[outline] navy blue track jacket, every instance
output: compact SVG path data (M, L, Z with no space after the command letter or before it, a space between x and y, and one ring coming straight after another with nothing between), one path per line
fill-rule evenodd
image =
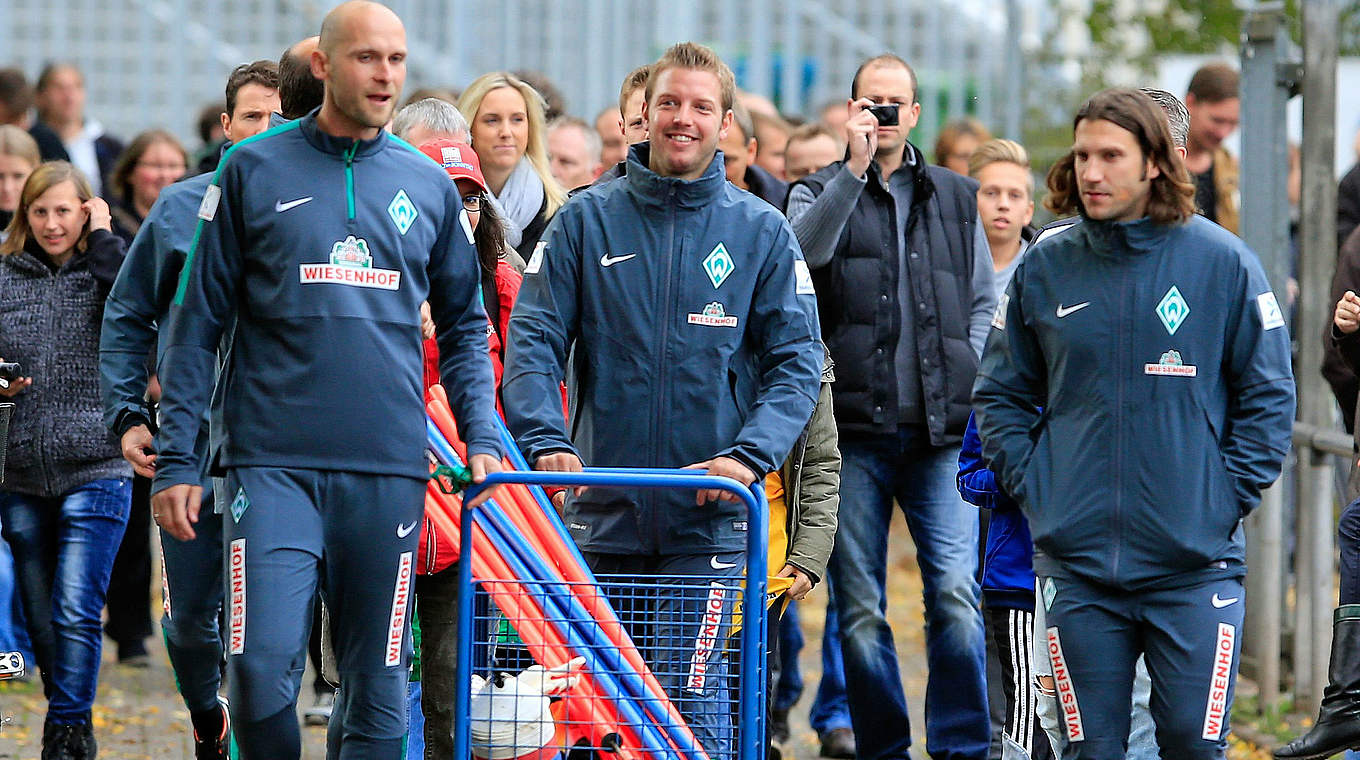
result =
M477 260L460 220L461 199L447 176L429 159L385 132L365 142L331 136L319 130L314 113L239 143L226 153L199 209L200 223L175 293L159 366L164 386L155 490L198 480L193 445L217 367L217 340L233 316L236 330L218 384L224 422L213 434L213 464L221 467L268 466L427 477L421 373L422 361L419 306L428 296L439 334L442 376L470 453L499 454Z
M818 394L823 360L812 281L788 222L770 204L726 182L721 152L698 180L688 181L658 176L648 168L648 145L632 147L625 176L579 193L555 217L526 268L523 288L511 319L502 394L507 422L529 461L556 451L576 452L587 466L678 467L720 456L734 457L762 477L784 460L810 417ZM594 488L569 501L566 522L581 549L603 553L680 554L744 549L744 506L725 501L696 508L692 492L628 492ZM574 348L570 432L565 428L557 388Z
M1180 225L1159 225L1146 218L1126 223L1090 221L1034 246L1022 261L996 313L973 396L985 459L1027 515L1037 550L1035 569L1041 575L1075 574L1087 580L1127 589L1173 586L1207 569L1241 576L1245 571L1241 518L1257 506L1260 490L1277 478L1290 441L1294 411L1294 388L1284 319L1257 258L1238 238L1203 218L1195 217Z
M157 344L158 326L167 316L184 262L192 243L197 221L196 212L214 175L208 173L175 183L163 189L135 237L105 305L100 347L100 374L105 423L113 430L128 413L145 414L142 399L148 381L147 358ZM197 448L200 458L207 454L206 424Z

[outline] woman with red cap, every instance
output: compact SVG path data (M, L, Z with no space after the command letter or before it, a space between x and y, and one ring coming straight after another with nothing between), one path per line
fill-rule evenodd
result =
M453 755L453 705L456 646L457 575L451 568L457 556L451 536L439 534L427 519L421 533L416 591L420 633L421 708L425 718L424 739L428 757L448 757ZM418 146L420 150L442 166L457 185L464 202L465 231L474 244L481 264L483 301L488 318L488 340L495 378L497 405L500 409L500 386L505 346L505 330L523 278L508 261L502 221L487 197L488 190L477 154L469 145L449 140L435 140ZM439 381L439 357L428 309L422 309L422 327L425 339L425 380L427 388Z

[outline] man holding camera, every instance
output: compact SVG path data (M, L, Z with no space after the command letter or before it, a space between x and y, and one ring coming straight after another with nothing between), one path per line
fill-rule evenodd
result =
M847 157L803 179L791 189L787 212L813 275L825 341L839 368L835 409L843 457L839 532L829 569L838 614L857 756L865 760L907 757L911 739L892 633L884 615L887 536L894 498L902 508L917 549L924 587L929 675L926 695L927 751L934 758L985 758L989 743L983 631L977 577L978 513L961 500L955 485L960 440L970 412L971 389L995 304L990 253L976 210L976 181L927 164L923 153L906 139L920 116L915 73L903 59L887 53L863 62L854 78L846 123Z

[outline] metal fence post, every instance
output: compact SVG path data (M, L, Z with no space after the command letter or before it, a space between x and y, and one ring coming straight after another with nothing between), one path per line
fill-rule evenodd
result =
M1339 8L1336 0L1306 0L1302 5L1304 63L1303 90L1304 99L1302 165L1300 293L1298 319L1301 349L1298 366L1304 369L1298 378L1299 421L1324 429L1332 424L1330 391L1317 369L1321 365L1323 348L1320 334L1330 315L1329 286L1335 263L1336 182L1333 169ZM1300 589L1307 584L1311 603L1311 660L1296 662L1296 669L1310 669L1310 689L1298 697L1308 706L1319 703L1326 680L1331 630L1328 621L1333 599L1334 530L1331 462L1315 448L1300 458L1300 497L1301 522L1309 524L1308 544L1300 542L1298 556Z
M1288 230L1289 210L1286 188L1287 158L1285 111L1288 92L1280 83L1279 68L1286 58L1289 43L1281 4L1258 5L1243 18L1241 57L1242 149L1241 235L1246 243L1260 256L1278 300L1285 304L1287 296L1286 283L1290 273ZM1282 549L1284 488L1278 484L1265 492L1260 506L1247 520L1248 559L1246 635L1243 642L1244 656L1256 665L1253 674L1260 689L1260 706L1265 709L1278 701L1284 578Z

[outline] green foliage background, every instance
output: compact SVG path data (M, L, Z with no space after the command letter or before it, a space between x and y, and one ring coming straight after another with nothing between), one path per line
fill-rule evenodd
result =
M1085 16L1092 43L1089 57L1083 62L1080 86L1069 90L1049 92L1042 97L1029 100L1023 138L1037 171L1043 173L1071 144L1071 115L1089 94L1112 84L1107 77L1111 62L1121 62L1150 75L1159 57L1178 54L1210 54L1237 62L1244 12L1231 0L1141 0L1129 16L1128 3L1117 0L1093 0ZM1360 56L1360 0L1343 0L1339 5L1339 46L1341 56ZM1300 0L1285 0L1285 14L1294 43L1301 46ZM1131 33L1137 37L1146 33L1147 47L1130 59L1127 46ZM1041 51L1037 58L1027 61L1027 65L1044 66L1058 62Z

